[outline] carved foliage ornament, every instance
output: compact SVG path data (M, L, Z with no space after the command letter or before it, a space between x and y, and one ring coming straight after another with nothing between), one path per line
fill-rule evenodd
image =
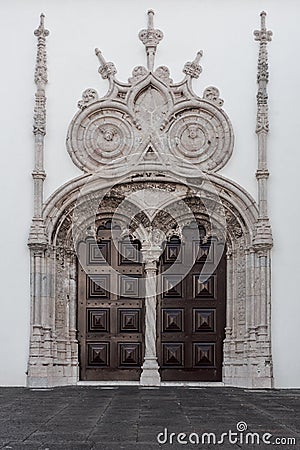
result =
M129 172L135 167L146 163L142 160L146 150L150 146L155 155L164 155L157 164L157 170L164 170L163 161L171 161L175 165L180 166L183 160L204 171L217 171L226 164L232 154L233 144L233 133L230 121L222 108L223 102L220 98L218 89L214 87L205 88L202 99L195 95L192 88L192 78L198 78L202 70L199 62L203 52L198 52L194 61L186 63L183 69L184 79L179 83L173 83L169 69L165 66L154 67L154 60L156 49L163 36L161 31L153 28L153 11L148 11L148 29L141 31L139 36L146 49L147 67L141 66L135 67L127 83L119 82L115 76L117 72L114 64L105 60L100 50L95 50L100 63L99 74L110 82L107 96L99 99L95 89L87 89L83 92L82 99L78 104L80 110L73 119L68 130L67 145L69 153L73 161L78 167L87 172L94 172L107 166L121 167Z

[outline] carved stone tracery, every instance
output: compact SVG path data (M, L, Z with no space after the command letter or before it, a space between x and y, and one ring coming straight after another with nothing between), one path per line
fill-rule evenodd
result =
M224 382L237 386L272 386L272 375L268 305L268 286L270 282L270 240L263 241L270 231L266 217L260 217L255 201L240 186L215 173L228 162L233 150L233 129L223 108L223 101L217 88L211 86L205 89L201 99L192 90L192 78L198 78L202 70L199 63L203 52L198 52L194 61L184 64L184 80L174 84L167 66L154 67L155 52L164 34L153 27L153 11L148 11L148 29L142 31L139 36L146 49L147 67L136 66L126 84L115 78L117 71L114 63L106 61L98 48L96 54L100 63L99 74L110 83L108 94L99 100L96 89L85 89L78 105L79 109L69 127L67 141L68 151L74 163L87 173L58 190L44 205L43 213L35 218L42 225L38 232L32 234L30 244L32 258L33 294L31 346L29 362L29 385L75 384L78 380L78 344L76 338L76 304L77 298L76 275L76 233L73 228L75 223L81 235L97 237L97 229L108 225L114 213L120 230L135 239L144 231L144 262L149 284L153 292L147 301L147 354L144 362L143 382L159 384L158 369L155 353L155 292L153 281L162 242L175 236L184 240L183 228L190 223L189 208L197 222L203 227L203 239L208 240L214 238L224 240L227 250L227 307L226 338L224 344ZM260 42L258 109L257 133L268 132L268 119L266 83L268 76L266 61L266 42L270 40L270 32L266 31L263 15L262 30L255 35ZM44 39L46 35L42 17L38 33L39 49L36 78L41 89L46 81ZM152 190L163 206L153 217L146 208L142 211L135 194ZM35 134L44 135L45 93L40 90L36 98ZM267 168L262 166L257 173L258 181L267 179ZM122 230L127 215L131 218L128 229ZM43 182L43 171L39 170L35 177ZM76 217L78 207L83 216ZM41 289L46 293L43 299L40 293Z
M153 28L153 11L149 11L148 29L141 32L140 37L146 48L148 67L138 66L133 69L132 75L126 84L115 79L116 70L112 63L107 63L99 49L95 49L99 60L101 76L109 79L109 90L106 96L99 100L95 89L86 89L78 105L80 110L75 116L69 127L67 143L69 153L74 163L81 169L85 171L95 172L114 163L117 169L116 157L120 160L119 165L139 165L138 157L149 144L167 159L178 158L187 160L201 170L216 171L223 167L231 157L233 146L233 133L230 121L222 107L223 103L217 88L210 86L204 90L203 99L196 96L192 88L192 80L200 75L202 69L199 64L203 52L198 52L194 61L186 63L183 70L185 77L180 83L173 83L169 68L165 66L154 67L154 58L157 46L163 34Z

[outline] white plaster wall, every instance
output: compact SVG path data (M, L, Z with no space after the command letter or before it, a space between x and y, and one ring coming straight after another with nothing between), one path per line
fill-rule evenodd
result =
M32 115L35 87L33 82L36 42L33 31L38 25L40 12L46 13L46 26L51 32L48 43L49 81L47 89L47 109L48 113L45 164L48 177L45 184L46 196L50 195L58 186L81 173L72 163L65 149L65 138L68 125L77 108L77 102L86 87L95 87L101 95L105 93L107 85L97 73L98 63L93 50L97 45L108 60L116 63L119 79L126 81L133 67L145 63L144 48L137 37L138 31L146 26L146 12L150 7L156 11L155 24L166 35L158 48L156 63L169 66L173 80L181 80L183 63L193 59L197 50L204 49L202 61L203 73L195 83L195 91L201 95L205 86L214 85L218 87L225 102L224 107L232 121L236 139L233 157L221 173L239 182L256 197L256 137L255 132L257 43L253 41L252 31L259 27L259 13L263 8L268 12L267 25L274 33L274 41L269 45L270 61L270 81L269 86L270 108L269 166L271 171L270 186L270 212L274 234L272 301L272 323L274 370L276 387L300 387L300 361L298 345L300 338L300 306L298 288L300 235L298 229L300 218L298 194L300 190L298 136L300 117L298 106L300 102L300 65L298 61L300 33L297 21L300 16L300 3L296 0L184 0L108 0L12 0L0 2L1 84L1 131L0 135L1 165L0 183L2 204L0 274L1 278L0 333L0 385L24 385L28 350L29 322L29 255L26 244L32 211L32 184L30 175L33 165Z

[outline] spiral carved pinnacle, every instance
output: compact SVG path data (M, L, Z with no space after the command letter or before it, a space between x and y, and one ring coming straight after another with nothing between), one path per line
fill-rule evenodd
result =
M37 50L36 64L35 73L35 81L36 85L40 88L46 84L48 80L47 79L47 72L46 49L46 37L50 34L48 30L45 29L44 24L44 18L45 18L44 14L40 14L40 23L38 28L34 31L34 35L38 37Z
M37 50L36 63L34 80L37 87L37 91L35 95L34 120L33 128L33 132L35 135L38 134L45 135L46 131L46 106L45 87L48 81L47 76L47 69L46 46L46 37L50 34L48 30L45 29L44 24L44 14L41 14L39 27L34 31L34 35L38 37Z
M271 41L273 35L272 31L266 29L266 12L263 11L260 15L261 19L261 30L254 30L254 37L256 41L259 41L259 48L257 80L258 84L257 103L257 121L256 132L258 133L262 131L267 132L269 131L268 111L268 103L267 84L269 79L268 64L268 60L267 43Z

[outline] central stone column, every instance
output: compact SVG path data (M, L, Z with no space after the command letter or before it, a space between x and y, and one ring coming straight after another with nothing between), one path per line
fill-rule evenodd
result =
M142 247L141 251L143 255L143 261L145 265L145 354L140 381L140 384L146 386L160 386L160 381L159 366L157 361L156 342L157 337L156 326L157 288L157 276L158 262L161 252L161 246L151 244L148 240Z

